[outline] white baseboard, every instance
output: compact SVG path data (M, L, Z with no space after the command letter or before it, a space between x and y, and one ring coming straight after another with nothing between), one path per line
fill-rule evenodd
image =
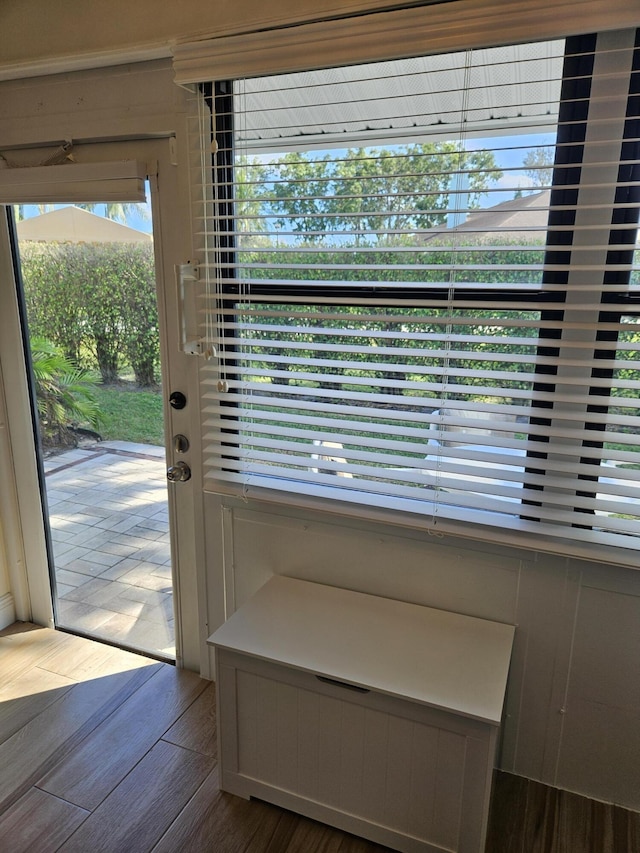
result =
M15 609L13 597L11 593L7 593L0 597L0 630L4 629L15 622Z

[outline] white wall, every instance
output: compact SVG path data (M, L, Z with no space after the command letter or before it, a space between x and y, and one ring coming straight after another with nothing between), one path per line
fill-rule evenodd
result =
M47 73L119 62L123 58L151 59L170 55L170 46L179 38L233 32L311 19L317 19L368 9L391 7L402 3L383 0L272 0L268 3L251 0L217 0L181 0L177 2L159 2L155 0L111 0L107 3L93 3L88 7L60 0L20 0L0 3L0 78L28 76L34 73Z

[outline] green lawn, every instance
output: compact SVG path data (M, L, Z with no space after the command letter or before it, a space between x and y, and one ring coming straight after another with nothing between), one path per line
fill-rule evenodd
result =
M163 423L163 404L161 392L131 390L110 386L97 386L96 395L103 418L98 430L104 440L119 440L151 444L160 446L164 445Z

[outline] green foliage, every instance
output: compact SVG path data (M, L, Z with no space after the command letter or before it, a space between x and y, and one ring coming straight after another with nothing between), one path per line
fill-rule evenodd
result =
M21 260L29 325L33 335L45 338L60 346L67 357L90 369L98 369L105 384L116 381L125 362L132 365L138 384L147 386L155 384L159 362L159 339L153 249L149 244L103 243L25 243L21 247Z
M96 384L89 372L78 367L73 361L66 357L61 348L41 338L31 337L31 353L35 382L37 406L43 440L45 444L72 444L74 440L69 427L79 424L88 424L96 430L99 426L101 419L99 406L96 399Z
M25 243L21 248L21 262L27 311L32 335L49 340L61 347L67 358L79 361L81 344L85 336L81 307L84 300L82 279L75 269L69 250L70 244L59 244Z
M468 172L470 176L470 206L475 207L490 184L502 176L496 165L493 153L489 150L467 153L454 142L407 144L394 149L376 148L348 149L337 158L333 153L317 157L291 151L267 166L255 162L245 165L247 187L255 183L254 200L262 201L261 214L274 217L277 227L302 234L309 245L321 241L326 231L353 234L357 245L394 243L394 235L405 230L431 228L445 221L449 202L451 174ZM255 215L248 200L240 209L240 216Z
M163 403L161 394L153 391L141 391L125 389L99 387L96 394L102 415L100 433L104 440L115 440L136 442L160 446L164 446L163 421Z
M239 304L239 322L246 323L251 342L252 360L257 371L269 371L271 384L319 387L337 392L358 382L358 391L374 390L365 380L372 379L378 393L398 397L406 393L439 399L443 359L443 340L448 322L457 320L454 338L447 346L447 366L456 379L458 398L472 400L486 388L529 389L528 378L507 380L496 372L496 357L505 359L498 371L514 375L531 371L537 348L537 306L496 310L477 309L415 308L409 296L405 306L381 306L333 305L329 311L314 303L277 304L252 301L253 317L245 317ZM241 253L242 262L252 265L252 276L263 280L324 281L347 288L354 282L374 281L402 289L427 282L442 290L451 285L485 284L489 287L540 282L544 246L495 246L471 243L459 247L452 267L451 247L440 237L419 246L405 238L408 253L387 246L373 249L317 246ZM343 330L349 330L348 341L354 352L334 347ZM266 330L255 335L250 332L257 312L264 312L258 321ZM307 369L323 379L313 380L296 376ZM483 378L471 375L484 370Z

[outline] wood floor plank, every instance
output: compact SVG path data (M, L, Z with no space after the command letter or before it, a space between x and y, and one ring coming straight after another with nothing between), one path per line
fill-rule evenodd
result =
M216 767L210 774L188 804L151 853L202 853L210 851L217 853L308 853L389 853L388 849L315 822L261 801L248 800L219 791L218 772Z
M0 638L12 636L18 634L24 634L30 631L37 631L42 629L42 627L33 623L23 622L15 622L0 631Z
M0 853L178 853L382 853L386 849L265 803L245 800L219 791L215 758L214 687L196 676L89 640L22 624L0 634ZM496 772L486 853L640 853L640 814L555 789L506 773ZM47 776L95 805L92 813L33 785Z
M261 853L307 853L312 850L316 853L394 853L391 849L367 840L350 835L342 831L307 818L303 818L288 812L292 819L288 825L284 820L280 821L271 840ZM258 853L258 849L253 852Z
M38 787L86 809L94 810L185 711L209 684L194 674L162 663L160 669L134 693L107 719L93 732L92 736L67 755L63 761L38 782Z
M61 697L0 745L0 814L21 796L41 777L59 762L80 743L130 695L152 676L159 665L141 657L140 668L75 684Z
M364 840L355 836L349 835L343 832L341 844L339 848L339 853L391 853L389 848L370 842Z
M15 853L54 853L63 844L91 813L32 787L28 792L0 817L0 850Z
M0 637L0 683L6 685L34 666L40 666L57 647L64 644L66 635L61 632L50 629L38 627L34 629L30 623L25 623L25 630L3 631Z
M67 692L75 682L69 678L35 667L31 667L0 690L0 743L4 742Z
M319 853L339 853L343 838L341 832L330 828L322 824L306 819L293 819L287 838L282 835L283 821L279 826L264 853L305 853L311 849Z
M596 850L604 852L611 847L600 846L606 833L605 821L601 821L600 831L598 833L598 846L594 847L596 840L593 834L594 826L594 812L592 808L592 802L583 797L563 791L558 791L556 796L557 808L553 832L552 853L589 853Z
M208 850L214 850L218 853L263 853L278 824L287 813L273 806L257 801L249 801L219 791L217 767L208 776L196 793L159 842L153 849L153 853L201 853Z
M612 807L612 821L613 851L640 851L640 813L632 812L622 808L616 807Z
M553 853L554 839L557 839L558 801L559 790L548 787L540 783L528 780L526 790L526 799L524 804L525 816L524 814L522 849L526 853Z
M523 835L525 816L525 808L528 784L528 780L509 773L496 773L493 783L493 793L488 825L486 848L487 853L529 853L523 849Z
M97 677L140 667L140 655L79 636L64 634L65 641L50 652L44 661L39 664L41 668L78 681L85 680L90 677Z
M157 744L70 838L59 849L60 853L122 853L128 851L139 853L149 852L179 814L213 768L213 760L209 757L162 741ZM181 849L174 848L173 853Z
M163 737L163 739L175 744L213 757L217 756L216 702L215 683L209 682L206 688L187 710L182 715Z

